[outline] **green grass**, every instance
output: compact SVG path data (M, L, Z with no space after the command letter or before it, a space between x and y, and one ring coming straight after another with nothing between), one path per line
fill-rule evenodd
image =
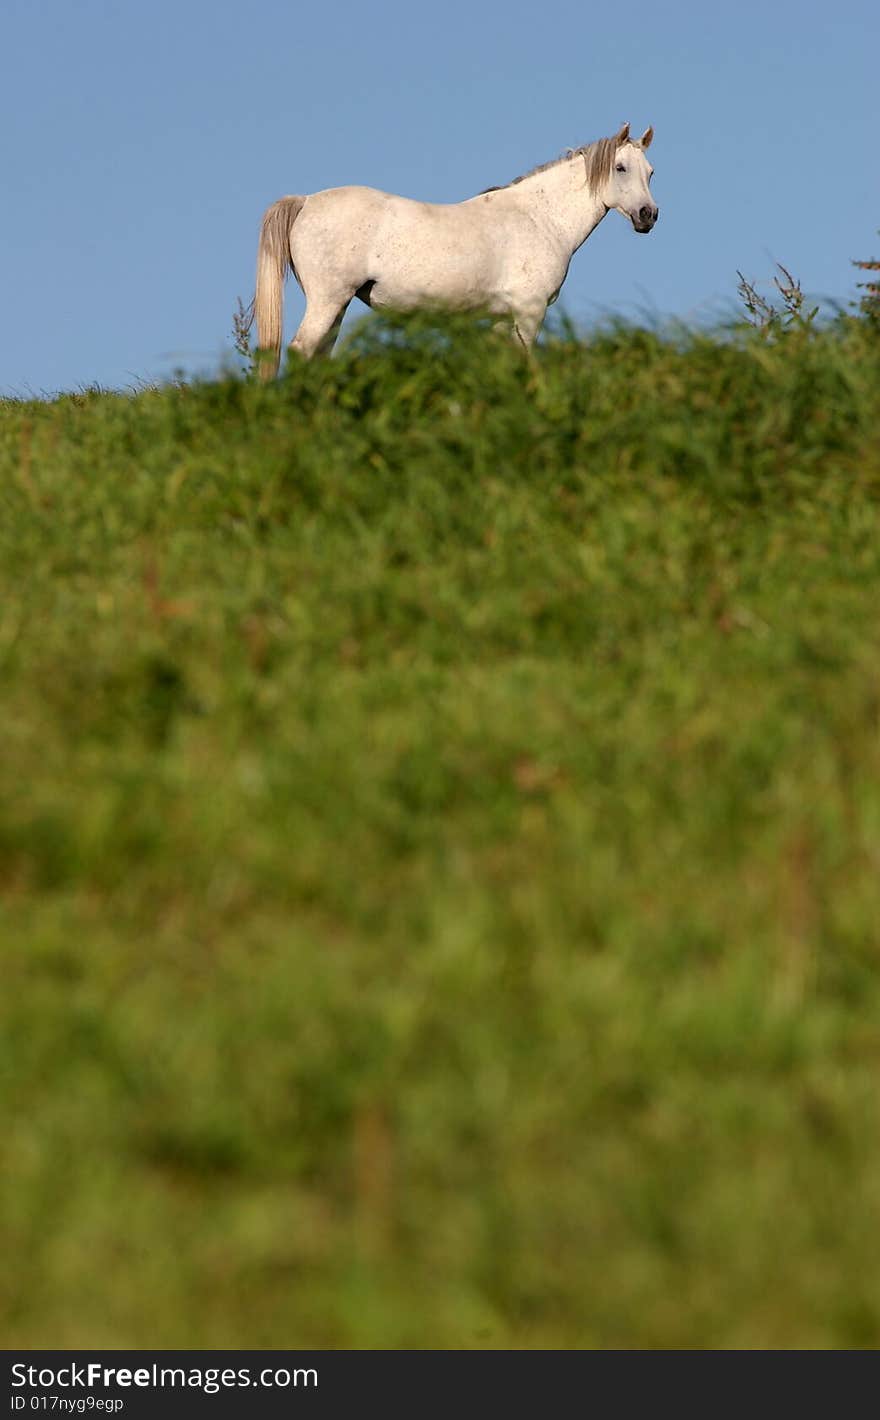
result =
M8 1346L361 1347L878 1346L880 1329L880 343L861 322L819 331L696 337L628 329L550 342L532 365L486 336L368 333L341 359L294 369L273 387L234 378L126 395L97 392L0 406L0 1001L2 1333Z

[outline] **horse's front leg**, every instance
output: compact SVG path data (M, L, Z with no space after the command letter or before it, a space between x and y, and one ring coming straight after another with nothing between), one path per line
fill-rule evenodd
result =
M530 353L546 313L547 303L543 302L529 305L513 312L513 334L516 341L526 353Z

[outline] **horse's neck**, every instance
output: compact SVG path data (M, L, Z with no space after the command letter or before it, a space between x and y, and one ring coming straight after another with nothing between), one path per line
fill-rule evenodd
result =
M583 159L579 155L525 179L513 189L540 216L543 223L554 231L572 253L583 243L606 214L605 204L586 185Z

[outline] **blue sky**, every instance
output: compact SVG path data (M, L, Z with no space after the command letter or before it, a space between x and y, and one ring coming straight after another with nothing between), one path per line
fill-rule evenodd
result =
M655 125L653 189L662 217L650 237L638 236L613 212L575 257L560 304L585 325L603 313L672 315L699 321L734 307L737 266L768 291L775 259L785 262L811 293L844 303L856 293L851 259L880 252L876 4L742 3L732 6L634 0L619 6L551 0L448 0L432 6L401 0L327 4L233 0L4 0L0 265L4 277L0 392L40 394L96 382L119 387L181 369L215 370L228 350L235 298L251 296L258 225L263 209L279 195L356 182L435 201L457 201L631 121L636 132ZM302 305L298 290L288 286L288 339Z

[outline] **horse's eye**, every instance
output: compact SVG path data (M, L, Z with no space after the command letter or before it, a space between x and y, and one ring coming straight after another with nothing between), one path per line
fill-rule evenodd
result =
M621 164L616 164L616 171L622 173L626 171L625 165Z

